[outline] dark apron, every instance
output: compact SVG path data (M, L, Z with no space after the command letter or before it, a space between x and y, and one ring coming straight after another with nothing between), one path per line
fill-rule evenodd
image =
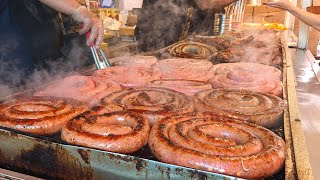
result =
M61 57L60 48L62 44L62 31L59 23L58 22L58 13L52 9L43 4L37 0L10 0L9 2L10 12L12 13L13 19L19 27L21 29L21 33L29 47L33 62L38 66L42 64L44 60L55 59Z
M9 7L9 0L0 0L0 62L0 86L8 86L11 88L19 85L23 83L23 79L31 75L34 69L32 58L27 41L23 35L22 30L16 22L11 11Z
M194 34L200 34L204 32L212 31L213 27L214 19L214 12L206 12L199 10L192 0L144 0L142 8L142 12L138 19L138 23L135 32L139 47L140 51L150 51L157 50L184 39L188 36Z
M43 4L37 0L24 0L25 3L21 3L20 0L9 0L13 2L11 3L12 11L18 10L19 13L15 13L18 24L22 27L24 36L27 37L32 55L32 59L38 70L45 70L51 73L59 72L64 73L77 70L77 69L93 63L89 48L86 45L86 40L85 36L79 36L79 24L72 20L70 16L63 15ZM81 4L85 0L78 0Z
M1 51L0 60L0 84L7 84L13 87L23 84L23 81L30 79L31 74L36 70L42 70L44 69L49 72L64 71L70 71L94 62L91 59L89 48L85 44L85 36L78 36L78 31L63 35L63 29L59 15L56 11L48 7L37 0L0 0L0 21L1 25L0 32L0 53Z

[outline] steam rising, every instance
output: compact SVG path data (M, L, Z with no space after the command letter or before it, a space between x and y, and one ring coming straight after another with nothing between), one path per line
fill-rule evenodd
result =
M42 84L48 83L65 77L72 74L77 74L81 68L85 66L93 63L90 56L89 48L83 43L78 39L71 40L70 46L65 46L60 50L64 56L60 58L54 60L50 59L44 59L42 67L38 67L28 76L24 76L19 68L12 65L15 61L20 63L20 59L6 60L4 55L0 55L0 62L5 62L0 65L0 71L4 74L8 74L9 80L5 77L1 77L0 82L0 97L6 96L26 89L34 88ZM0 48L0 52L4 54L9 52L9 48L5 43L1 43ZM11 72L8 71L8 66L10 66Z
M0 96L3 96L29 88L33 88L38 86L55 80L60 79L72 74L77 74L78 70L85 65L94 64L90 57L91 56L88 48L78 40L73 40L70 46L66 46L61 50L64 57L54 60L42 60L46 61L45 68L38 68L28 77L23 76L20 69L13 67L11 72L5 72L8 66L12 66L11 62L15 61L19 62L19 59L13 59L9 60L5 59L3 55L0 55L1 61L6 63L0 64L0 71L6 73L10 79L10 83L9 83L1 77L0 82ZM156 3L147 5L144 10L145 16L139 18L141 30L138 26L137 29L140 33L139 44L142 44L141 50L153 50L165 47L168 42L175 43L178 39L176 32L182 32L185 22L187 8L188 4L186 3L167 1L165 3L162 1L157 1ZM255 38L254 43L244 48L245 53L245 57L241 58L243 62L255 62L270 65L279 64L281 63L280 52L277 36L273 32L263 31L253 32L248 30L245 36L254 35ZM3 54L7 53L11 48L6 43L0 43L0 52ZM24 85L17 88L15 84L20 84L23 82ZM150 47L143 46L143 44L154 45ZM197 19L200 21L207 21L203 19ZM123 55L127 56L131 53L126 53ZM165 32L165 36L163 36L163 32ZM141 29L145 30L142 33Z
M159 49L165 47L168 43L171 44L178 41L178 37L177 32L182 32L183 27L185 23L185 17L187 13L187 3L177 3L175 4L171 1L157 1L153 4L149 3L150 2L145 2L144 9L144 15L139 17L139 22L137 28L137 37L140 47L141 51L154 50Z
M244 62L248 62L259 63L273 66L278 67L280 66L282 61L281 56L281 49L279 36L274 31L264 30L246 30L244 35L253 35L254 37L254 41L244 48L246 56L242 61Z

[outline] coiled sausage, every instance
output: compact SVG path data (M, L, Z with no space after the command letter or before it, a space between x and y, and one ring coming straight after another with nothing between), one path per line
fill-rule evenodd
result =
M283 140L271 131L267 129L257 125L229 118L225 116L206 113L202 114L191 113L178 116L170 117L165 118L159 121L153 126L148 140L149 146L156 158L164 162L203 170L245 178L262 178L273 175L281 169L284 163L285 157L285 144Z
M105 113L100 109L104 107L95 107L90 111L68 122L66 126L62 129L61 138L68 143L73 144L94 148L115 152L122 153L130 153L134 152L138 150L147 144L148 135L150 130L150 126L147 120L142 116L138 114L131 112L123 112Z
M24 132L41 135L47 135L56 133L60 131L61 129L69 120L87 110L87 106L80 102L72 99L51 97L33 97L29 98L17 99L13 101L0 105L0 126L10 128Z

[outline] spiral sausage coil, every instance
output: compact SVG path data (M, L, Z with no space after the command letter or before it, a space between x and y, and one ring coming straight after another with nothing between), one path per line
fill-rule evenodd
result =
M164 118L156 123L151 130L148 143L150 148L157 159L164 162L212 172L219 173L245 178L261 178L273 175L281 169L284 163L285 157L285 144L283 140L271 131L255 124L244 122L229 118L224 116L206 113L202 114L191 113L178 116Z
M128 153L132 153L138 150L147 144L148 135L150 130L150 126L147 120L143 117L141 115L130 112L125 112L103 113L104 111L98 106L89 111L83 115L72 120L68 122L66 126L62 129L61 138L65 141L71 144L79 145L109 151L128 154Z
M249 121L262 126L270 128L273 127L277 127L281 124L283 115L283 111L285 106L284 102L278 97L271 95L267 94L255 93L247 91L235 90L215 89L213 90L209 90L203 91L197 94L196 95L198 101L197 106L198 111L207 111L216 113L220 114L223 113L228 115L232 117L235 117Z
M51 97L33 97L29 98L19 99L0 105L0 126L9 128L17 130L28 133L39 135L48 135L56 133L60 131L61 129L69 120L87 110L87 106L80 102L72 99Z
M141 114L148 119L151 126L157 121L163 117L172 115L180 113L185 113L194 111L194 103L193 98L186 95L182 93L172 90L164 88L147 88L130 89L117 92L111 94L101 100L101 105L104 106L116 105L117 107L121 107L125 110L133 111Z

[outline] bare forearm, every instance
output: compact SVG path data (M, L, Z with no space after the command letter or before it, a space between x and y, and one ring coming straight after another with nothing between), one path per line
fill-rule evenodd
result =
M302 21L308 25L314 28L319 31L320 31L320 16L312 13L307 12L303 10L293 6L288 9L289 12Z
M79 32L79 34L83 34L89 31L91 32L91 34L87 40L87 46L91 46L94 41L96 42L95 44L96 48L99 48L103 40L104 31L102 22L97 15L91 12L86 8L85 7L81 7L81 4L76 1L78 0L38 0L41 2L45 4L53 9L57 11L68 15L72 15L72 18L77 22L83 24L82 28Z
M81 6L76 0L38 0L41 2L45 4L53 9L57 11L68 15L72 15L72 14L77 8Z

